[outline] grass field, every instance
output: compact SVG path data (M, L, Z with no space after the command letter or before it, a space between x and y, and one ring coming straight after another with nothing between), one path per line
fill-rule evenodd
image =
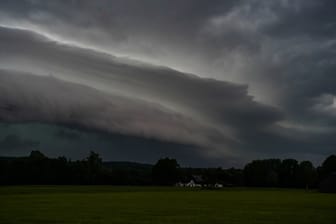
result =
M213 191L172 188L137 187L82 186L17 186L15 187L0 187L0 223L80 223L154 223L158 224L163 223L175 224L184 223L224 224L249 223L279 223L283 224L296 223L336 224L336 194L323 194L315 192L307 192L303 190L271 189L226 189Z

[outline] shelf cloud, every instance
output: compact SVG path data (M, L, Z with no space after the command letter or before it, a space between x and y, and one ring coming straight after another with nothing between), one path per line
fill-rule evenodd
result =
M317 1L265 1L148 1L144 2L128 1L28 1L1 1L0 9L0 121L8 126L27 125L34 123L74 128L80 132L92 132L158 141L163 144L178 144L184 150L195 152L195 164L202 158L209 163L217 164L228 160L240 163L254 157L285 157L294 155L303 159L320 158L333 150L335 142L332 137L336 132L336 80L334 75L336 67L336 20L332 8L336 6L332 0ZM52 132L49 143L33 145L37 147L51 145L56 142L69 140L72 147L84 140L78 135L70 140L67 130ZM38 136L28 136L25 132L9 133L11 129L3 126L0 130L0 137L13 134L38 141ZM192 157L187 159L183 152L178 159L192 163ZM97 139L92 145L99 144Z

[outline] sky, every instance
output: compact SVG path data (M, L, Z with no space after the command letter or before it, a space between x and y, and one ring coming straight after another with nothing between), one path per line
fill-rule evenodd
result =
M98 152L104 160L152 163L165 156L176 158L184 166L204 166L241 167L249 160L265 158L294 158L319 164L329 155L336 152L336 19L336 2L332 0L228 0L224 1L182 0L146 0L142 1L126 0L52 0L1 0L0 5L0 156L26 156L32 150L38 150L51 157L64 155L73 159L84 158L90 150Z

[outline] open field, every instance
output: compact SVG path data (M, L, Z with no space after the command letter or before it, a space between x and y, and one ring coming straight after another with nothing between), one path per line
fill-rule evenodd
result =
M332 224L336 223L336 194L323 194L315 192L306 192L302 190L274 189L226 189L213 191L172 188L142 187L79 186L78 186L17 186L13 187L0 187L0 223L12 224L19 223L125 223L165 223L170 224L189 223L220 224L229 223L233 224L248 223L277 223L281 224L296 223L314 223L321 224L328 223Z

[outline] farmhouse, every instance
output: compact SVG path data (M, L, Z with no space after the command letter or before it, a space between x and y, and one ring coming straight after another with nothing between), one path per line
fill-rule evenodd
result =
M191 188L198 187L203 187L204 185L204 181L202 177L203 176L197 175L192 175L190 179L188 180L190 181L184 182L179 182L175 185L177 186L180 187L193 187Z
M181 187L202 188L200 187L211 188L222 188L223 186L224 185L219 183L211 184L207 183L203 178L201 175L192 175L189 181L185 182L180 182L176 183L176 186Z

